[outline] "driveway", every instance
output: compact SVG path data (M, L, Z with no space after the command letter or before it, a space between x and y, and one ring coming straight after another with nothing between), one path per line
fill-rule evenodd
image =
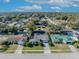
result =
M78 52L75 47L71 45L67 45L71 50L72 52L77 53L78 53Z
M22 45L18 45L18 47L16 51L15 50L15 54L22 54L23 46Z
M44 43L45 47L44 48L44 54L51 54L51 49L50 51L49 44L48 43Z

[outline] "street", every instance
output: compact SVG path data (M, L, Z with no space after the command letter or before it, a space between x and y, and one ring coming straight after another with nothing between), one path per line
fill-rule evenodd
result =
M48 54L2 54L0 55L0 59L79 59L79 53L54 53L50 55L51 54L46 55Z

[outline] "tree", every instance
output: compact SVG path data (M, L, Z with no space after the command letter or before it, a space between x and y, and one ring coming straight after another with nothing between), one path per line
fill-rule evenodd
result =
M52 24L52 25L49 26L51 30L55 31L53 32L57 31L55 32L60 31L61 31L65 28L63 26L57 25Z
M65 16L61 18L63 19L61 20L65 20L65 22L68 18L69 17Z
M34 31L36 28L33 22L28 22L30 23L26 24L26 27L30 29L28 30Z

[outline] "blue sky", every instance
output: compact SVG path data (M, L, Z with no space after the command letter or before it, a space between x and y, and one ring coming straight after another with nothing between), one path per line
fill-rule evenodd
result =
M79 0L0 0L0 12L79 12Z

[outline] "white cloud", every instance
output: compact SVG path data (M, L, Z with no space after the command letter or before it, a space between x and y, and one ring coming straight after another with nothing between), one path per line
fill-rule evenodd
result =
M15 9L15 11L27 11L25 12L30 11L37 11L42 9L42 7L38 5L33 5L31 6L22 6Z
M61 10L55 10L55 12L61 12Z
M56 12L61 12L62 10L62 8L58 7L51 7L52 10Z
M67 7L71 6L75 6L73 7L79 6L79 0L25 0L25 1L38 4L48 4L56 6L63 6L61 7L65 6Z
M51 9L56 9L61 10L61 8L59 7L51 7Z
M50 4L52 5L59 6L68 6L69 4L69 2L65 0L50 0Z
M74 4L71 6L78 7L78 5L76 4Z
M10 0L2 0L6 3L10 3Z
M29 2L37 4L48 4L49 2L49 0L26 0L24 1Z

